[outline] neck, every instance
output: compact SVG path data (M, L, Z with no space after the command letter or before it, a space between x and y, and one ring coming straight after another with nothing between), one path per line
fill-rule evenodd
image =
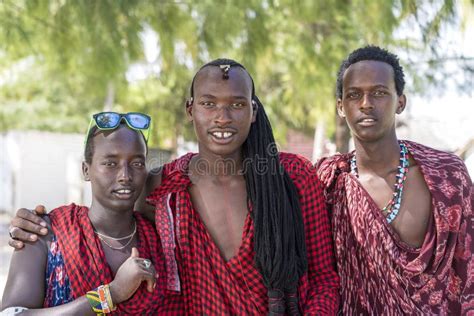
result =
M357 167L360 173L368 172L382 174L390 171L398 165L400 157L400 147L396 136L374 142L365 142L355 139L354 140L356 155Z
M242 170L243 162L241 149L240 151L227 155L218 155L200 150L197 156L194 157L191 162L189 167L191 174L200 177L204 176L223 179L242 175Z
M118 238L131 233L134 228L133 209L130 209L130 211L120 212L108 209L101 206L98 202L93 201L88 214L90 220L93 226L97 232L107 235L111 237Z

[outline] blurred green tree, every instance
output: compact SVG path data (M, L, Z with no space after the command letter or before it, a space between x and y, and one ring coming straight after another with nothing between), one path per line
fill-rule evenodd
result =
M344 124L336 124L334 89L338 64L352 49L370 43L392 47L402 47L409 52L433 47L443 26L457 18L456 3L450 0L433 2L410 0L371 1L367 0L300 1L280 0L174 1L102 0L3 0L0 4L0 130L19 128L75 132L83 132L91 113L106 109L148 112L154 117L154 143L175 150L180 136L191 139L192 133L184 117L184 105L192 75L200 64L218 57L229 57L242 62L254 76L258 93L266 107L279 140L283 141L289 127L312 135L316 124L325 124L328 135L335 135L339 150L344 151L349 136ZM414 20L422 32L423 43L397 39L393 33L409 19ZM474 1L464 0L463 5L472 9Z

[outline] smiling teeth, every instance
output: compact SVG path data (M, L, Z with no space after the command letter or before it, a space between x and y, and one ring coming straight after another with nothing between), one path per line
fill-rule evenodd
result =
M217 138L222 139L223 139L231 137L233 134L230 132L214 132L211 134Z
M376 120L372 119L364 119L363 122L373 122Z
M127 189L123 189L115 191L120 194L130 194L131 192L131 190Z

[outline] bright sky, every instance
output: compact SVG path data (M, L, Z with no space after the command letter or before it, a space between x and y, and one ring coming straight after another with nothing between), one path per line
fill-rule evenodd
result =
M410 136L413 140L422 142L427 145L443 149L455 150L465 145L470 139L474 139L474 75L467 76L460 71L456 71L455 62L446 62L444 68L450 71L455 71L455 75L441 78L439 88L420 96L407 94L408 104L406 112L401 117L409 124ZM439 47L443 55L455 57L460 56L471 58L470 63L474 66L474 41L471 40L474 33L474 23L473 19L468 19L466 29L462 32L459 24L445 29ZM412 27L401 28L398 35L401 39L404 36L412 38L416 36ZM465 83L466 89L462 91L455 87L455 81ZM422 58L428 59L432 56L423 56ZM471 33L471 39L467 38ZM409 56L401 56L402 59Z
M455 151L465 146L470 140L474 139L474 74L467 75L459 70L454 75L441 78L439 88L420 96L407 94L408 100L407 110L400 116L409 126L399 131L399 137L411 139L432 147L446 150ZM467 19L466 27L463 32L459 24L446 29L443 33L443 37L439 45L440 52L447 56L463 56L470 59L471 69L474 65L474 42L471 37L474 32L474 22L472 18L474 11L470 11L471 17ZM474 154L470 154L465 161L467 167L472 178L474 178ZM409 26L399 32L400 39L404 36L413 38L414 30ZM453 62L446 62L445 66L450 72L455 69ZM465 88L462 92L454 86L456 82L464 83Z

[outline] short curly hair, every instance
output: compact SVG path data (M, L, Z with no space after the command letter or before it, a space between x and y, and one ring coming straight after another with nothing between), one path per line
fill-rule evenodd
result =
M348 57L341 64L337 75L336 92L336 96L338 99L342 99L343 81L343 76L346 70L353 64L362 61L377 61L384 62L392 66L394 72L394 76L396 91L399 96L403 94L405 83L404 76L404 72L399 62L399 57L384 49L377 46L369 45L364 47L357 49L350 53Z

